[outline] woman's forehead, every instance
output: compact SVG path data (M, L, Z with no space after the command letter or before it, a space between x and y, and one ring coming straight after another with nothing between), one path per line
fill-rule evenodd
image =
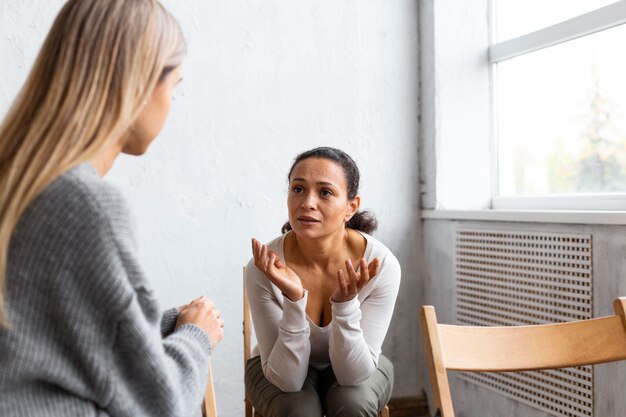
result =
M323 158L308 158L302 161L301 161L295 166L291 176L290 181L299 180L318 182L325 182L335 184L338 186L346 184L345 174L342 167L334 161Z

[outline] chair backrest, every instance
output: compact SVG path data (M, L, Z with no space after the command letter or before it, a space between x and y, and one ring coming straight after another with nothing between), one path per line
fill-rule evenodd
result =
M207 388L206 388L204 400L202 406L202 417L218 417L216 405L214 388L212 374L212 369L210 360L209 360Z
M563 323L530 326L488 327L462 326L438 324L433 306L423 306L420 312L425 348L435 405L443 417L455 417L447 375L448 370L475 372L495 372L549 369L598 364L626 359L626 297L620 297L614 301L615 315L595 319Z

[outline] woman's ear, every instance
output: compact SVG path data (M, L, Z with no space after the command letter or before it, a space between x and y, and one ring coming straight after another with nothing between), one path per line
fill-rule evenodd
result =
M354 199L350 200L346 209L346 214L344 220L347 223L354 215L358 210L360 206L360 197L356 196Z

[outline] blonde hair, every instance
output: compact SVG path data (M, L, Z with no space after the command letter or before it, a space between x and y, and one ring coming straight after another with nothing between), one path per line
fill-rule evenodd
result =
M91 159L104 149L122 138L140 113L142 106L165 75L179 65L186 51L185 41L178 23L157 0L69 0L57 16L26 81L0 127L0 328L9 326L4 294L6 282L8 247L14 230L24 210L47 185L70 168Z

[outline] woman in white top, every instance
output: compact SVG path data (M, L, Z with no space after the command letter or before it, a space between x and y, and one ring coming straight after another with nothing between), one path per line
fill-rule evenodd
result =
M254 407L265 417L308 416L376 416L389 400L393 385L393 366L380 352L391 319L400 282L400 267L396 258L385 246L370 235L377 227L375 217L367 212L359 212L359 170L352 158L338 149L323 147L302 153L295 160L288 175L289 185L288 205L289 222L283 226L282 235L266 245L252 239L253 257L246 268L245 281L258 345L246 368L246 392Z

